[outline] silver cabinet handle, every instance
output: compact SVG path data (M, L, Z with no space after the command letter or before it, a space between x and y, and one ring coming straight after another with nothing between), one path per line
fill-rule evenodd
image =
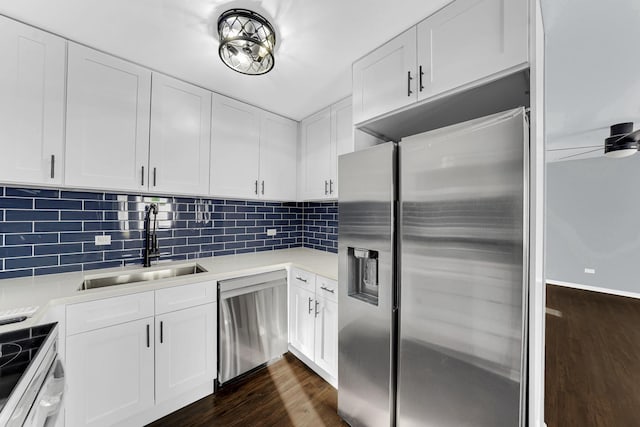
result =
M307 279L305 279L300 276L296 276L296 279L301 281L305 283L307 283Z
M261 194L264 195L265 191L265 184L264 179L261 184Z
M325 291L329 292L333 294L334 293L334 289L331 289L324 286L321 286L321 289Z
M156 186L157 178L157 169L155 166L153 169L153 184L154 188Z
M312 311L312 306L311 304L313 300L312 298L308 298L308 313L311 313Z
M147 348L150 348L150 326L148 323L146 326L146 340Z
M163 321L160 321L160 342L162 345L163 341Z
M143 166L145 165L141 166L141 185L144 186L144 173L145 167Z
M315 317L317 317L319 313L318 309L319 303L316 299L315 304Z
M50 174L50 178L53 179L55 176L55 156L53 153L51 156Z
M407 80L408 84L407 88L408 88L407 96L409 96L409 98L412 94L413 93L411 89L411 81L414 79L411 77L411 73L412 72L408 71L408 78Z
M324 183L325 185L325 195L329 194L328 193L328 182L326 179Z
M256 196L258 193L258 180L255 180L255 191L254 189Z
M329 190L330 194L333 194L333 180L329 180Z

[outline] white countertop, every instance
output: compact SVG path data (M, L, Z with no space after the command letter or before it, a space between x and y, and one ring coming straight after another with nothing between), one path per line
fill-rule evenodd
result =
M42 323L42 318L50 307L63 304L68 304L176 286L208 280L218 280L260 273L293 266L336 280L338 276L338 263L336 254L305 248L297 248L256 253L205 258L187 261L163 262L146 269L138 265L120 268L116 268L0 280L0 311L33 306L39 307L36 313L25 321L8 325L0 326L0 332L24 328ZM192 275L85 290L78 290L86 278L112 275L139 270L163 269L168 267L196 263L208 271Z

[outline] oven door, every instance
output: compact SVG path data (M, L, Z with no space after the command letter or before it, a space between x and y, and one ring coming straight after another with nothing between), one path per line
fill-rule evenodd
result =
M48 372L44 382L25 420L24 426L35 427L54 427L61 407L65 388L65 375L62 363L56 358Z

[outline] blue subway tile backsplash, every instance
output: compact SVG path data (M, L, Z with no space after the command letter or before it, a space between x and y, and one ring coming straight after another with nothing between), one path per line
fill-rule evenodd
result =
M164 197L61 190L0 187L0 279L95 269L142 263L144 207L151 202L159 204L158 225L158 239L161 250L161 259L182 260L301 247L305 247L337 253L338 202L269 202L178 197ZM95 235L111 235L112 244L104 246L95 246ZM271 237L266 234L267 228L276 228L278 235Z
M303 202L303 245L314 249L337 253L338 247L338 202Z

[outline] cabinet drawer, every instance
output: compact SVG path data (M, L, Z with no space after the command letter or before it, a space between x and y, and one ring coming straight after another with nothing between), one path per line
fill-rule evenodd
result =
M167 288L155 291L155 300L156 314L160 314L179 310L199 305L216 302L216 286L215 282L211 281Z
M313 292L315 291L316 275L307 271L295 268L291 268L291 284L305 288Z
M338 282L334 280L326 278L322 276L317 276L316 281L315 291L317 297L323 297L329 300L337 302Z
M89 302L68 305L66 309L67 321L67 335L72 335L109 326L154 316L154 297L153 292L146 292L97 300Z

